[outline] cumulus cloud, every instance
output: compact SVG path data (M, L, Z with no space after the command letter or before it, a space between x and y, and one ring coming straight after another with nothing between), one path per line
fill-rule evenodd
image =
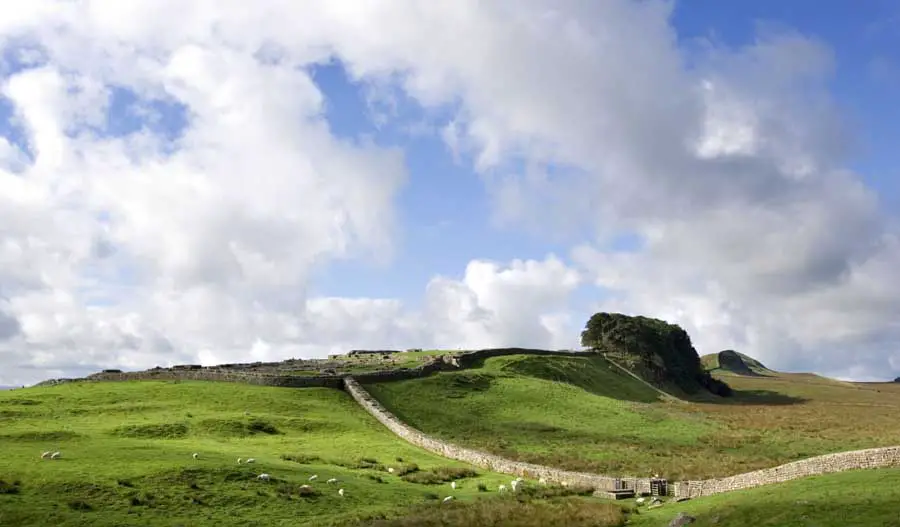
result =
M896 228L887 221L874 195L846 168L850 142L826 87L834 63L828 48L807 36L764 29L755 43L735 50L710 42L686 52L670 22L671 2L478 1L263 2L83 1L36 0L0 8L1 94L14 111L13 125L0 141L0 294L0 382L21 383L59 372L79 372L101 366L144 367L180 361L210 362L317 355L358 346L573 346L584 315L569 297L583 281L599 286L597 307L660 316L685 325L703 353L733 346L781 366L863 377L900 365L895 349L900 329L891 319L900 295L890 275L900 261ZM342 258L392 259L395 199L407 178L403 151L335 137L324 115L325 100L308 67L335 58L374 94L398 91L425 108L452 108L452 119L440 124L452 153L481 174L500 222L539 232L591 233L571 254L580 271L556 257L499 264L473 258L461 278L437 277L425 286L423 308L415 311L397 299L310 298L305 290L316 269ZM624 233L638 237L640 246L621 252L611 243Z

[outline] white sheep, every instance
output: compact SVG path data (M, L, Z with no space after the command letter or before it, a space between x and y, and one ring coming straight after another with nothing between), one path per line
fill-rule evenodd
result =
M242 464L243 459L239 457L238 459L237 457L237 464Z
M510 485L511 488L513 492L517 492L517 488L520 482L517 480L513 480Z
M344 496L344 492L345 492L343 488L341 488L340 490L339 488L338 494L342 497Z
M455 489L457 488L457 484L456 481L452 481L450 485L452 489L456 490Z
M301 485L300 489L311 489L311 486L306 484L302 485Z
M319 476L314 474L307 480L312 481L313 481L317 479L318 477Z
M396 470L392 467L390 467L387 469L388 473L393 474L395 471Z
M442 501L442 503L446 503L452 500L453 498L453 496L446 496Z
M195 460L199 458L199 454L195 452L195 453L192 454L193 459L195 459Z
M545 485L547 482L547 480L543 477L542 476L539 480L539 482L540 484Z
M502 484L498 486L498 492L503 493L507 491L507 486L503 484Z
M640 497L636 499L636 504L642 504L645 502L645 498L644 497Z
M244 462L250 464L252 463L255 463L255 458L249 458Z
M267 473L262 473L257 476L257 479L266 481L270 480L270 475Z
M337 482L338 481L337 478L331 478L326 481L327 484L332 484Z
M41 459L45 459L51 456L52 452L50 451L46 451L41 454Z
M55 452L54 452L50 455L50 459L59 459L61 456L61 452L57 451Z

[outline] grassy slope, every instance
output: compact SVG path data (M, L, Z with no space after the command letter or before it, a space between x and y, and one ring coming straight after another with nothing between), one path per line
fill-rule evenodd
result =
M427 378L369 386L372 393L402 419L426 432L463 444L513 458L576 470L639 475L658 472L674 480L724 476L772 466L810 456L845 450L896 444L900 431L900 384L857 385L804 374L781 374L771 377L723 377L739 392L728 402L675 404L660 401L654 392L609 367L602 358L513 356L488 359L480 369L443 373Z
M900 501L900 469L880 469L848 472L807 478L785 483L666 505L657 509L640 509L640 513L630 517L629 525L636 527L663 527L682 510L698 519L691 527L767 527L875 527L900 525L900 513L895 505Z
M281 454L315 455L329 461L353 462L364 456L394 465L398 456L423 468L465 466L419 450L398 439L357 406L345 392L325 389L284 389L221 383L132 382L128 383L86 383L0 392L0 525L269 525L325 525L329 522L400 510L406 506L425 502L427 493L448 494L450 488L408 483L383 471L344 468L324 461L304 465L279 459ZM467 479L456 495L460 498L477 496L476 482L483 482L493 489L509 477L482 473L478 478ZM314 487L323 491L321 497L299 498L298 488L314 472L320 476ZM64 458L54 461L38 459L42 450L61 449ZM323 482L330 477L338 477L347 494L342 500L337 494L337 487ZM254 475L265 471L284 483L256 481ZM256 457L256 465L236 465L236 457ZM367 474L379 475L386 483L374 482ZM200 452L199 460L192 459L191 452ZM279 433L265 433L273 425ZM77 510L89 505L94 511ZM15 480L21 484L8 490Z

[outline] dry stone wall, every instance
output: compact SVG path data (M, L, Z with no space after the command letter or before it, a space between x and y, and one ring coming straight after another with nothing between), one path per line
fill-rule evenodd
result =
M119 373L103 372L90 375L85 380L100 381L160 380L194 380L228 382L237 382L258 385L299 388L304 387L317 387L342 388L342 382L339 377L331 376L299 376L263 374L250 372L202 369L188 370L175 370L161 369L136 372L123 372Z
M889 467L900 467L900 446L889 447L843 452L814 457L793 462L776 467L723 478L706 480L677 482L672 485L672 492L676 497L693 498L788 481L804 477L857 469L865 469Z
M353 378L347 376L344 380L345 389L361 406L394 433L401 438L412 444L447 458L463 461L491 471L520 476L524 478L535 479L543 478L550 482L571 486L585 486L600 490L615 490L621 488L635 489L639 492L649 492L650 482L649 478L618 478L594 474L569 471L533 464L509 460L492 454L454 445L429 436L405 424L385 408L375 399Z

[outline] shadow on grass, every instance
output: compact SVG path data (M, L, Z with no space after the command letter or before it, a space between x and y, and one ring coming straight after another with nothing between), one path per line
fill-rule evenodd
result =
M600 357L558 357L530 356L511 362L503 367L504 371L530 377L566 384L580 388L592 394L624 401L651 403L660 401L660 394L651 388L628 376Z
M779 406L801 404L809 401L809 399L789 395L769 390L734 390L733 395L729 397L712 397L701 396L688 398L691 402L713 404L743 406Z

